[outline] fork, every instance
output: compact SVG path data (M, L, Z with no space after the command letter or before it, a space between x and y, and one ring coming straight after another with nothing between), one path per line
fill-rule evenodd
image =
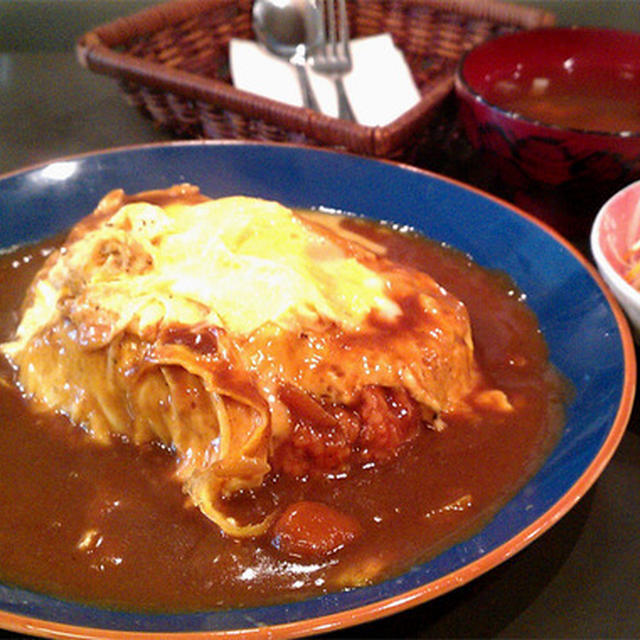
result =
M338 118L355 121L356 119L346 94L342 78L342 76L352 70L352 64L349 41L349 31L345 0L317 0L319 14L321 26L319 42L312 52L310 62L312 69L318 73L332 77L336 90L338 101Z

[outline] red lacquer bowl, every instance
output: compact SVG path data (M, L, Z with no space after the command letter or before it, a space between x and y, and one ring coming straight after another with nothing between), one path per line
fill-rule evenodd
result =
M522 189L531 189L533 183L582 195L597 191L600 202L593 202L593 215L604 200L621 187L640 176L640 34L609 29L553 27L520 32L495 38L471 50L461 60L456 73L455 84L463 127L473 147L484 154L506 181ZM525 86L534 94L533 107L516 109L507 101ZM566 85L584 92L585 96L568 103L569 98L554 96L551 88ZM596 116L595 98L611 100L604 116ZM637 112L637 125L614 114L619 109L629 111ZM579 111L567 122L567 115L575 107ZM597 96L604 86L606 95Z

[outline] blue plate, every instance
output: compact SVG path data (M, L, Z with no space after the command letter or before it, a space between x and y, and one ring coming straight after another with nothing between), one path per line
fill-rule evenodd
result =
M278 200L289 206L307 208L325 207L412 226L433 238L468 252L479 264L508 272L525 293L548 343L552 362L572 381L576 389L561 440L539 472L480 533L394 579L375 585L286 605L179 615L128 614L76 604L0 584L0 627L47 635L81 633L85 636L126 638L140 631L152 632L154 636L195 631L193 638L225 635L244 630L243 636L300 635L361 623L421 603L471 580L516 553L562 517L588 489L603 470L620 441L630 413L635 389L636 369L633 342L624 317L592 267L571 246L539 222L503 202L458 183L405 166L340 153L289 146L238 143L186 142L134 147L69 158L0 177L0 247L31 241L63 230L92 210L105 193L117 187L131 193L190 181L211 197L241 194Z

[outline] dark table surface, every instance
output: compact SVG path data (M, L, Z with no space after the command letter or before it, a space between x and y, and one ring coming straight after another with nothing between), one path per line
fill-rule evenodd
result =
M403 613L329 635L342 638L521 637L533 638L640 637L640 408L636 406L626 433L613 459L591 490L560 522L519 554L476 580L448 594ZM123 101L114 82L80 68L71 51L15 51L0 52L0 174L69 154L95 151L110 147L171 139L169 134L158 129ZM586 246L585 237L573 239L582 250ZM0 638L27 637L0 631Z

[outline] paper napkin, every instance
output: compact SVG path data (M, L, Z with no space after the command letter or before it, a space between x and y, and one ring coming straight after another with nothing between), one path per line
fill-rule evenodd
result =
M390 34L379 35L352 40L351 47L353 70L343 77L343 82L357 121L365 126L385 126L419 102L420 95L401 51L394 45ZM230 67L233 84L239 89L296 106L303 106L296 70L286 61L271 54L255 41L232 39L230 43ZM308 73L310 82L322 112L327 115L337 117L337 100L334 82L328 77L316 73L308 66Z

